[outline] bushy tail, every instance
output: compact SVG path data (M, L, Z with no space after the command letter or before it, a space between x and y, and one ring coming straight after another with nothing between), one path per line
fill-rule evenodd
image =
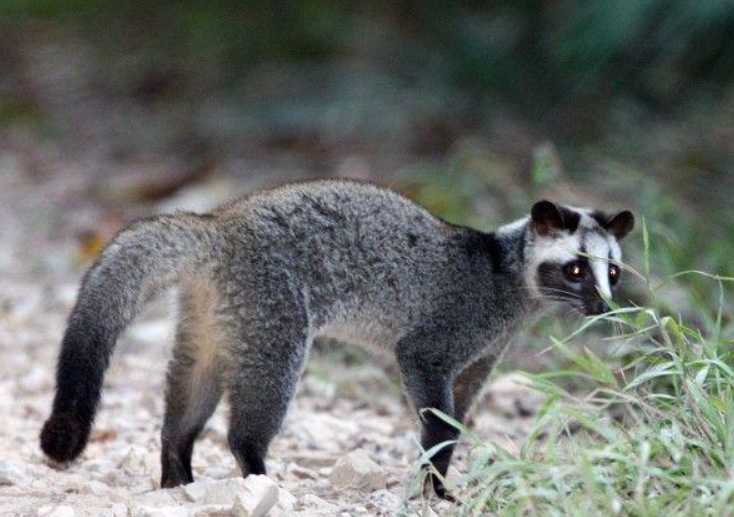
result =
M41 449L52 459L62 462L73 460L83 451L88 441L97 406L100 399L104 374L108 366L117 338L139 311L146 300L157 290L177 282L183 275L196 273L212 260L218 250L216 234L204 217L190 214L160 216L140 221L117 235L84 277L75 307L68 321L57 366L57 387L52 412L41 432Z

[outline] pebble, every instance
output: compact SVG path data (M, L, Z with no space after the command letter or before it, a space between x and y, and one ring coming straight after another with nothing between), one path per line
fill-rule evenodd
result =
M338 506L328 502L321 498L313 494L306 494L301 498L301 502L302 506L307 507L312 507L317 508L325 512L335 512L339 510Z
M381 489L371 494L369 501L367 504L368 508L376 510L397 509L400 505L402 501L402 497L385 489Z
M286 490L282 488L279 488L278 500L277 507L286 512L291 512L297 503L296 497Z
M235 517L264 517L278 501L278 494L277 489L260 494L258 498L238 495L232 508Z
M232 505L204 505L202 506L197 506L192 508L190 512L190 517L231 517L232 513Z
M12 462L4 461L0 463L0 485L22 485L26 480L26 475L24 470L19 466Z
M221 505L238 507L239 515L257 515L261 508L268 510L279 501L280 495L278 486L266 476L258 475L252 475L245 478L233 478L222 480L202 480L185 486L183 492L190 501L208 505Z
M244 489L241 485L239 480L231 479L221 480L210 481L205 484L204 491L204 496L201 502L208 504L217 504L232 505L236 497L237 493Z
M193 502L200 501L204 499L206 493L207 481L201 480L183 486L183 491L189 500Z
M129 513L128 508L125 504L117 503L112 506L111 510L114 517L128 517Z
M154 508L141 506L139 507L134 507L131 513L131 517L190 517L188 509L182 506L173 506L158 508Z
M176 505L177 501L176 498L167 490L156 490L145 494L138 498L136 501L146 506L160 507Z
M318 473L312 470L298 465L294 463L290 463L286 469L286 475L293 478L298 479L307 479L314 480L319 477Z
M385 470L370 459L366 452L360 449L358 449L340 458L335 465L331 474L331 480L335 485L340 487L373 491L386 488L387 478Z
M279 502L280 492L278 486L266 476L260 475L252 475L245 478L234 478L223 480L214 480L202 481L194 484L199 486L193 488L188 487L184 489L186 496L195 501L210 505L229 505L236 517L258 517L263 515ZM203 492L200 488L203 483Z
M97 480L93 480L89 482L88 481L87 486L92 494L97 495L103 495L109 492L109 486Z
M38 517L76 517L76 513L72 507L68 506L58 506L54 507L50 506L46 506L40 508L37 513Z

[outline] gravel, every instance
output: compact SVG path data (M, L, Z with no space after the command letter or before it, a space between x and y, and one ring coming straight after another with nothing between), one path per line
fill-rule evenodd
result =
M330 479L332 483L336 486L367 491L373 491L386 488L387 482L387 475L384 469L374 462L364 450L357 449L342 457L337 461L332 471Z

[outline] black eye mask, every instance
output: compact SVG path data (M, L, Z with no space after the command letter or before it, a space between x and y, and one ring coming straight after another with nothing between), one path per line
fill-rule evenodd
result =
M596 279L588 259L583 257L563 264L551 261L544 262L538 267L536 281L540 292L549 298L558 301L565 301L588 315L598 314L609 311L608 306L597 290ZM621 268L611 263L608 270L610 286L613 287L617 285L621 276Z

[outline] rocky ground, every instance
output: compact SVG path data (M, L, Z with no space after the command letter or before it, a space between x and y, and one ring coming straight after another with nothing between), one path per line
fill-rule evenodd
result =
M225 197L253 186L248 180L232 183L225 177L195 183L147 204L129 203L123 208L97 194L101 184L79 163L54 161L54 168L36 174L29 166L38 150L29 156L8 146L0 156L0 411L0 516L66 517L99 516L192 516L314 515L451 515L455 509L446 502L425 500L410 489L418 453L415 420L401 398L396 382L378 364L332 346L313 357L283 431L274 442L267 463L269 476L241 480L226 444L226 407L220 407L197 444L194 456L195 484L172 490L159 490L159 435L162 417L164 370L172 339L171 294L156 299L121 340L106 382L105 394L89 447L79 461L64 467L49 464L39 450L37 437L52 400L55 360L66 317L74 301L81 274L101 243L132 215L184 207L205 208ZM510 445L528 429L533 402L511 377L494 381L474 423L478 434ZM460 471L466 463L467 449L461 446L455 466ZM120 174L115 180L135 182L139 176Z

